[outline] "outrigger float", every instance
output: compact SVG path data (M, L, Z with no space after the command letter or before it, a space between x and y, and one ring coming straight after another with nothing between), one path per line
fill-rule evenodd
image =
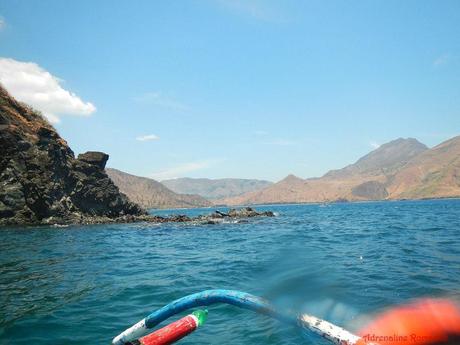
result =
M162 322L175 315L191 309L208 306L220 303L228 304L255 312L275 319L286 324L292 325L317 334L334 344L341 345L370 345L375 343L367 342L362 338L340 327L314 316L306 314L296 314L291 312L278 310L271 303L264 299L244 292L229 290L208 290L180 298L152 313L114 338L112 342L113 345L161 345L172 344L194 331L205 322L207 315L207 310L198 310L152 333L155 327Z

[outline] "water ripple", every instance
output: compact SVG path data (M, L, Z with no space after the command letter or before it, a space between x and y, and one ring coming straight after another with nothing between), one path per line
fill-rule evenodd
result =
M259 219L245 224L225 224L202 226L183 224L129 224L58 228L2 229L3 240L0 245L0 342L19 344L76 344L109 343L112 337L153 310L181 296L208 288L226 288L243 290L268 297L278 303L307 311L354 329L368 316L389 305L422 296L460 296L460 200L339 204L322 207L318 205L285 205L265 207L277 212L279 217ZM251 313L226 306L211 307L208 324L185 340L181 344L210 344L227 343L250 344L281 344L318 343L318 339L302 334L297 330ZM209 210L189 210L191 215ZM159 211L163 214L178 211Z

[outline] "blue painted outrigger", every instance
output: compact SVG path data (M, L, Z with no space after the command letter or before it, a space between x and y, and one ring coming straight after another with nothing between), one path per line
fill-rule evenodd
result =
M262 298L243 292L231 290L207 290L180 298L153 312L143 319L114 338L112 342L113 345L125 345L138 339L152 332L157 325L175 315L190 309L200 307L221 303L227 304L259 313L278 320L283 323L293 325L315 333L335 344L340 345L360 345L366 343L362 338L340 327L318 318L307 314L297 314L277 309L268 301Z

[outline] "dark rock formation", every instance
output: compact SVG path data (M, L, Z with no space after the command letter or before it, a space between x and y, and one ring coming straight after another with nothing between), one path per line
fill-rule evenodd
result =
M191 220L205 223L210 224L222 223L226 220L237 220L241 221L248 218L259 217L274 217L275 215L272 211L259 212L250 207L246 207L239 209L229 209L228 213L222 212L218 210L211 214L197 217Z
M357 186L352 189L352 193L354 196L361 197L367 200L382 200L388 197L388 193L385 187L385 185L377 181L367 181Z
M90 151L85 153L78 155L78 160L99 167L100 170L103 170L109 157L106 153Z
M98 152L88 152L75 159L73 152L55 130L40 114L15 100L0 86L0 225L13 224L22 224L87 223L101 222L121 217L140 216L146 213L140 206L129 201L127 197L120 192L103 170L109 155Z
M248 218L262 216L266 216L273 217L274 213L270 211L263 212L259 212L250 207L244 207L246 208L238 209L232 209L228 212L228 216L234 218Z
M88 152L79 155L76 160L73 152L50 124L38 113L27 106L16 101L0 85L0 225L65 224L89 224L121 222L125 223L138 222L154 222L158 223L177 222L217 223L216 219L245 218L259 216L274 216L271 212L258 212L250 208L238 210L232 210L227 214L216 213L192 218L184 215L165 217L149 215L138 205L130 201L109 178L104 169L109 156L101 152Z

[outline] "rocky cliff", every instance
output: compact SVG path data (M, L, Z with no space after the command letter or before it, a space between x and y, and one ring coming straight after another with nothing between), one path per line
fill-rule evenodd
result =
M172 191L160 183L152 179L133 175L120 171L120 170L108 168L106 171L109 176L119 188L121 192L125 194L133 201L146 208L183 208L206 207L211 206L212 203L199 195L187 194L179 194Z
M13 99L4 88L0 87L0 225L19 224L92 223L143 215L146 211L123 195L103 170L109 155L98 152L88 152L75 158L74 153L51 125L37 112Z

